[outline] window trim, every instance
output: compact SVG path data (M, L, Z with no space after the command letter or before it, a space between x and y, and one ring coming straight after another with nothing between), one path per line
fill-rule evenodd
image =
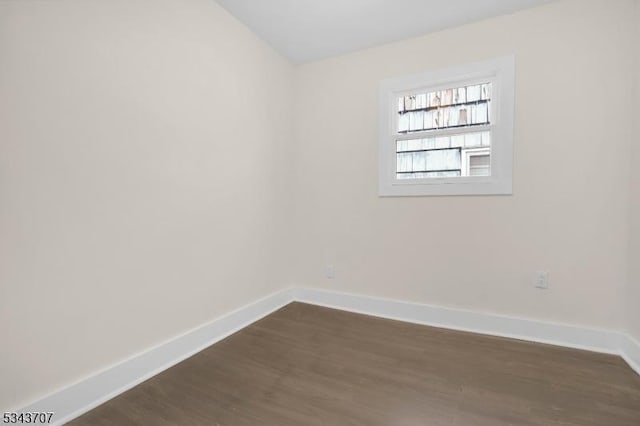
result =
M508 195L512 194L513 142L514 115L515 61L513 55L475 63L436 70L410 76L383 80L380 84L379 111L379 196L491 195L496 194ZM481 177L432 178L399 180L396 176L396 139L414 139L434 135L455 134L487 131L491 131L491 177ZM425 91L429 92L452 87L467 85L480 82L492 82L492 87L490 124L463 128L428 130L403 134L397 133L397 96Z

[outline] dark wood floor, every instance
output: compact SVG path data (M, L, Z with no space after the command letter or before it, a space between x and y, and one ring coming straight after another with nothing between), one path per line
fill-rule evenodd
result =
M520 341L453 331L376 318L298 303L293 303L71 422L75 425L283 425L491 425L595 425L599 426L640 425L640 378L619 357Z

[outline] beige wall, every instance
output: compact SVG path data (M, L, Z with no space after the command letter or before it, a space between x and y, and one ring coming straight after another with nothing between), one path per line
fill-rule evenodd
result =
M623 301L627 272L629 149L631 110L633 1L569 0L307 65L297 68L295 86L297 118L294 132L296 163L296 284L383 297L590 326L617 329L624 325ZM384 198L377 197L377 93L380 80L514 53L516 57L516 122L513 196ZM551 287L547 292L535 289L531 283L536 269L550 271ZM323 264L335 264L336 279L323 278Z
M286 244L283 229L289 202L283 171L290 132L291 66L211 0L121 0L113 1L69 0L8 0L0 4L0 411L17 407L160 342L281 288Z
M291 284L598 327L630 330L640 339L640 215L639 174L629 169L633 96L629 89L639 74L632 53L640 44L632 12L637 0L570 0L304 66L294 69L210 0L51 0L7 0L0 5L0 409L13 409L162 341ZM379 80L514 53L517 62L514 196L386 198L377 197L377 97ZM549 270L552 288L545 292L532 288L533 271ZM324 279L323 266L336 265L336 279ZM639 145L634 143L633 163L640 161ZM636 85L636 111L640 110L640 85Z
M627 311L629 320L628 331L640 342L640 166L640 121L637 116L640 111L640 0L636 0L635 25L636 30L634 39L635 55L635 102L634 131L632 139L631 170L631 180L630 193L631 207L630 214L631 222L629 264L629 294L627 298Z

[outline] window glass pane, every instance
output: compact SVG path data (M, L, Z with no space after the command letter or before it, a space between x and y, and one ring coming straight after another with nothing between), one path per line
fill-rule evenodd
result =
M409 96L405 97L405 110L410 111L415 109L415 96Z
M482 145L482 142L481 133L469 133L464 136L465 140L465 147L470 148L478 147Z
M407 148L405 149L408 151L412 151L419 150L423 149L422 145L422 141L421 139L418 139L414 140L410 140L406 141Z
M412 156L409 152L409 154L397 154L397 172L408 172L412 170Z
M490 132L482 132L481 137L483 146L490 146Z
M469 86L465 89L467 89L467 100L468 102L472 102L480 100L481 96L481 85L476 85L472 86Z
M409 113L409 131L418 131L424 129L424 111L413 111Z
M454 87L426 93L418 93L398 98L398 112L397 133L404 133L488 124L490 124L491 82L463 87Z
M485 100L491 98L491 84L487 84L482 84L481 89L481 99Z
M476 110L476 120L473 122L479 124L484 123L488 123L488 110L487 105L486 103L482 103L475 106Z
M425 149L435 149L436 147L436 139L434 138L429 138L424 140L425 142Z
M396 173L398 179L417 179L468 176L491 176L490 157L491 135L489 131L475 132L463 132L465 133L401 140L396 141L397 162ZM405 133L490 124L491 82L463 87L458 87L425 93L418 93L398 98L398 133Z
M464 145L464 135L455 135L451 136L451 146L452 148L457 147L463 147Z
M450 171L446 172L431 172L427 174L428 176L426 177L438 177L442 178L447 177L457 177L461 176L461 175L460 171Z
M397 162L396 173L398 179L418 179L444 177L471 176L491 176L490 161L490 132L486 131L419 139L397 140L396 145Z
M435 148L429 147L435 144L450 144L450 137L445 137L440 140L428 139L401 140L396 142L397 155L396 162L396 174L399 179L412 179L449 176L453 177L462 175L462 148Z
M461 153L460 149L444 149L440 150L426 151L426 171L442 171L457 170L461 168Z
M403 133L403 132L407 132L409 129L409 114L404 113L406 114L401 114L398 119L398 132Z
M426 170L426 159L427 151L423 151L421 152L416 152L412 154L412 170L417 171L422 171Z
M439 137L435 138L435 148L449 148L450 146L450 136L442 136L444 137Z

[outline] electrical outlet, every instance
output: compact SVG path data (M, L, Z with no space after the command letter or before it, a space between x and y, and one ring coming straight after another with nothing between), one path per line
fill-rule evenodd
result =
M546 271L536 271L534 280L534 284L536 288L543 289L548 289L549 287L549 273Z
M325 268L325 277L328 279L334 279L335 277L335 269L334 265L326 265Z

